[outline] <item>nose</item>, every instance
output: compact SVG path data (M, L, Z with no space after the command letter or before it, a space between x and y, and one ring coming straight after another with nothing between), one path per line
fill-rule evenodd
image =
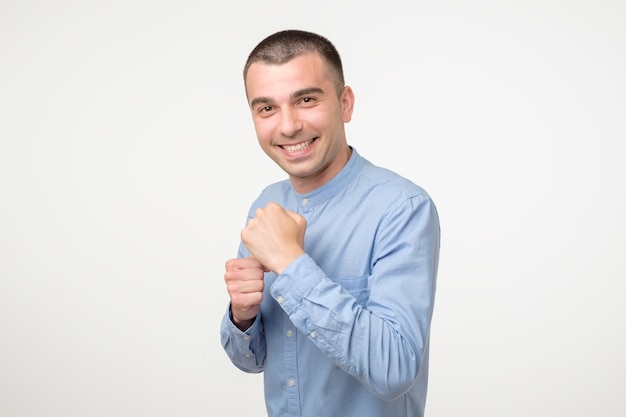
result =
M303 124L297 111L291 108L281 110L281 123L280 128L283 135L287 137L291 137L297 134L301 129L302 131Z

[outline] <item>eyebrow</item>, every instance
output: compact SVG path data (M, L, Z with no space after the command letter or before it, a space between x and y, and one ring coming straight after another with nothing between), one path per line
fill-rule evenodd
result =
M318 87L309 87L293 92L290 97L293 99L307 95L314 94L323 94L324 90ZM250 107L254 107L260 104L265 104L270 103L274 101L271 97L267 97L263 96L264 97L258 97L253 99L250 103Z

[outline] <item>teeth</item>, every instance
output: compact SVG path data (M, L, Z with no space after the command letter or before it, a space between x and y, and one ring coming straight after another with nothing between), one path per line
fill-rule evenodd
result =
M309 141L299 143L294 145L284 145L282 146L286 151L291 152L295 152L303 150L309 147L313 141L314 140L307 140Z

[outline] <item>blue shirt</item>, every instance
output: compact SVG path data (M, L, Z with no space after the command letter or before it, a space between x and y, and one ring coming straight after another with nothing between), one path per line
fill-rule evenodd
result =
M228 311L224 316L221 329L222 344L232 362L245 372L263 372L267 412L270 417L302 416L307 417L423 417L427 389L429 337L438 264L440 231L436 208L427 193L417 185L388 170L375 166L363 158L354 149L349 162L336 177L321 187L305 195L295 192L287 179L266 188L252 205L248 217L252 218L256 209L272 202L299 213L307 219L303 254L289 265L282 274L266 273L264 296L259 313L251 327L244 332L235 327ZM242 243L237 256L244 257L251 255Z

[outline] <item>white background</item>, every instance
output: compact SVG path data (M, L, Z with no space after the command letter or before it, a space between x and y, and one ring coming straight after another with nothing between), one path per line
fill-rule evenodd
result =
M626 371L626 255L626 169L623 162L626 131L626 4L622 0L377 2L295 1L22 1L0 0L0 414L4 417L41 416L263 416L262 376L243 374L230 364L219 343L219 323L228 301L223 281L223 261L234 256L249 204L265 184L285 177L259 149L244 96L241 70L248 53L264 36L287 27L312 30L331 38L343 56L347 81L356 92L356 108L347 139L364 156L411 179L428 190L439 208L442 230L441 262L432 337L431 379L427 409L428 417L625 416Z

